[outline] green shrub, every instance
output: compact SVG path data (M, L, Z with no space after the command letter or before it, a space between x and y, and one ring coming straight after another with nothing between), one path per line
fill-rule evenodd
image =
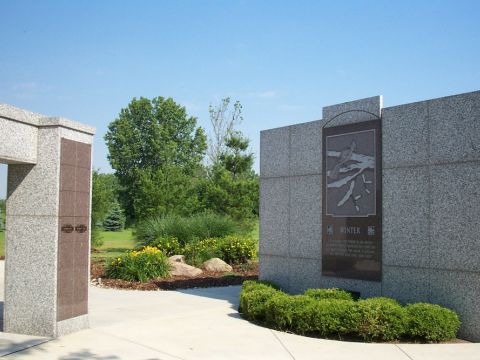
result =
M356 310L355 302L351 300L333 299L325 299L321 300L317 300L308 305L305 310L306 316L310 322L310 330L323 337L327 336L354 335L354 330L358 321L358 313Z
M219 243L219 249L221 253L221 258L226 262L232 264L246 263L249 260L255 258L256 254L256 242L249 238L245 238L233 235L231 235L222 239Z
M200 266L206 261L215 257L222 258L222 253L219 246L221 239L213 238L208 239L200 240L195 240L188 244L184 247L183 252L186 258L186 262L194 266Z
M236 224L231 218L210 213L203 213L188 217L182 217L173 215L157 218L152 218L142 222L137 225L136 235L138 242L142 245L148 245L158 238L167 236L176 237L181 245L184 246L195 240L201 240L216 237L223 237L236 233Z
M177 238L172 236L163 236L165 237L160 237L158 238L150 244L150 246L158 248L163 253L167 256L177 255L181 255L184 251L181 247L179 242Z
M273 296L266 302L265 311L265 317L268 325L280 330L289 330L301 334L312 332L312 326L309 315L309 311L316 300L311 297L303 295L294 295L278 294Z
M407 305L406 309L408 316L408 335L415 338L419 338L423 340L434 342L443 341L453 338L455 338L461 324L458 315L453 311L435 304L421 303L417 303L415 304Z
M281 292L268 285L262 284L247 284L247 286L243 288L240 294L240 302L239 311L244 314L247 319L257 321L261 321L265 320L266 314L266 303L273 297L281 293ZM243 283L245 284L247 281Z
M372 299L360 300L355 303L355 310L359 313L355 316L358 316L355 331L356 334L365 340L369 341L376 340L382 340L386 341L398 339L407 331L407 313L405 309L397 303L391 299L381 298L370 298Z
M347 292L347 291L335 288L330 288L326 289L322 288L316 288L314 289L310 289L306 290L304 294L318 300L327 299L349 300L353 300L351 293Z
M138 281L145 282L154 278L165 277L169 275L170 265L166 256L158 249L154 247L146 247L140 251L131 251L109 263L106 270L107 277L112 278L121 279L129 281Z
M281 290L279 286L276 284L270 281L266 280L247 280L243 282L242 288L242 292L246 292L257 289L258 288L262 288L266 286L272 288L276 290Z

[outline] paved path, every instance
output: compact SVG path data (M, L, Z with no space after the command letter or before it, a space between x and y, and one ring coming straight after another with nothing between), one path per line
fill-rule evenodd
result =
M6 356L5 359L65 360L82 359L114 360L121 359L135 360L172 359L276 359L338 359L373 360L377 359L400 360L440 360L445 359L480 360L480 344L422 345L364 344L315 339L274 331L252 324L240 318L236 310L240 287L231 287L174 291L164 291L147 292L115 290L92 287L90 291L90 307L91 329L46 342ZM22 345L21 339L17 339L17 346ZM0 334L0 342L7 334Z

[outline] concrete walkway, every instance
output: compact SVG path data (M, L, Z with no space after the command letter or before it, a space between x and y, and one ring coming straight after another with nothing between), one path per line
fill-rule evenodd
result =
M231 287L174 291L163 291L147 292L115 290L90 287L90 306L91 328L56 340L24 338L25 345L35 345L32 341L48 341L24 350L4 356L5 359L65 360L82 359L114 360L193 359L325 359L372 360L376 359L401 360L438 360L447 359L480 360L480 344L424 345L364 344L315 339L274 331L252 324L240 318L237 312L239 287ZM3 340L10 334L0 334L0 348ZM16 338L17 350L22 344L22 339Z

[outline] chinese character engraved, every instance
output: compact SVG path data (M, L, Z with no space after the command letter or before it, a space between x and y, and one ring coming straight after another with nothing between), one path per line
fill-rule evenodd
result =
M332 236L333 236L334 231L333 230L333 224L332 226L331 224L327 226L327 235Z
M375 236L375 226L368 226L367 232L368 234L368 236Z

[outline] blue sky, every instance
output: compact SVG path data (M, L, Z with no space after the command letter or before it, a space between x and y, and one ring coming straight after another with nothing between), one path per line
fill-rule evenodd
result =
M43 1L1 0L0 5L0 101L44 114L64 116L96 127L94 166L110 172L103 137L108 124L133 97L171 96L198 119L199 124L209 130L208 106L227 96L243 104L244 123L240 127L252 141L252 149L258 156L259 130L319 119L323 106L380 94L384 95L384 105L389 106L480 89L480 1L184 1ZM0 198L5 194L5 166L0 168Z

